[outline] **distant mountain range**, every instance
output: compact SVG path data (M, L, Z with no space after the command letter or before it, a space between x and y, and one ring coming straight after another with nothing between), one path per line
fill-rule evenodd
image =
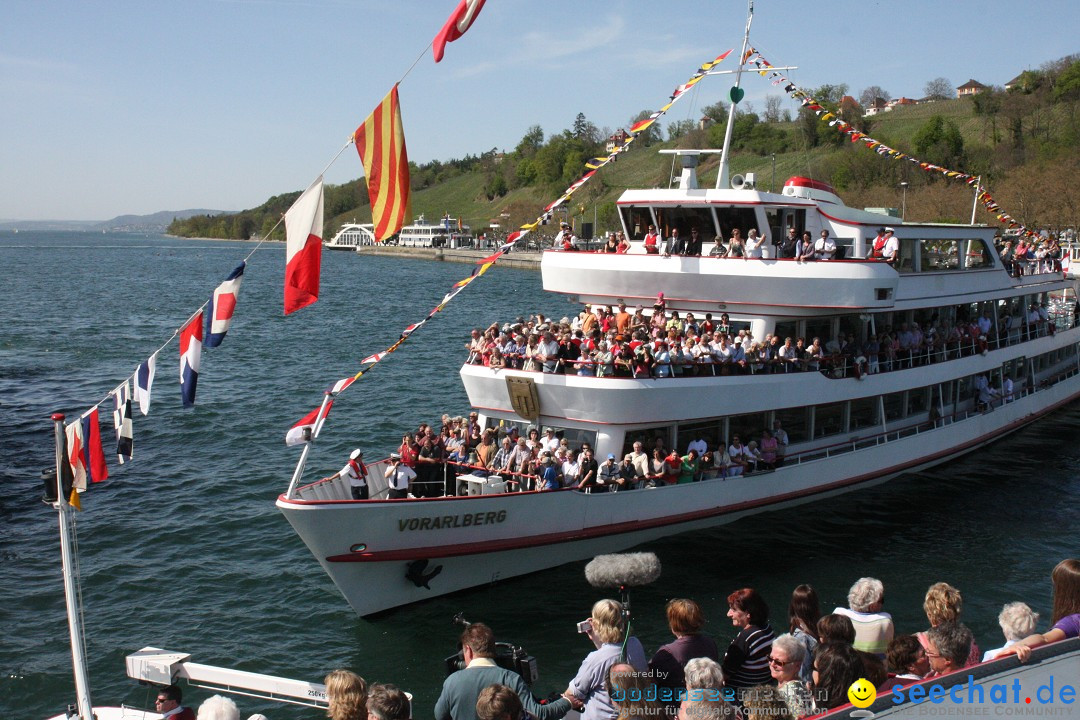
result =
M147 215L123 215L104 221L71 221L49 220L32 221L28 220L0 220L0 231L21 230L56 231L102 231L125 232L164 232L169 224L175 219L185 219L198 215L213 215L230 214L234 211L227 211L204 209L188 209L177 211L162 211Z

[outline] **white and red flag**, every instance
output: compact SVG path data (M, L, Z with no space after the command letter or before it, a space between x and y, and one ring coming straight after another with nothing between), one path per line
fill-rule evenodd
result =
M108 475L107 467L101 438L98 407L95 406L81 416L80 420L82 432L82 460L88 479L94 483L101 482L107 479Z
M316 301L318 297L321 259L322 234L324 210L323 191L323 180L321 175L297 200L285 214L286 236L286 257L284 303L284 314L289 314Z
M332 395L335 396L350 386L355 381L356 377L352 376L351 377L345 378L338 381L326 391Z
M65 426L67 459L73 475L72 486L72 497L76 491L86 490L87 472L83 450L83 425L81 418Z
M303 444L309 441L312 433L320 420L325 419L328 415L333 404L333 400L329 400L326 404L324 412L320 415L320 410L324 410L322 406L313 410L302 418L290 428L286 435L285 440L287 446L293 446Z
M361 362L361 364L377 363L383 359L387 354L385 351L376 353L364 358Z
M180 381L183 407L192 407L195 403L196 390L201 359L203 323L203 312L199 310L180 331Z
M210 348L219 346L223 340L229 328L235 309L246 263L242 261L215 290L207 308L204 346Z
M485 0L461 0L433 41L433 52L435 63L440 62L443 57L446 44L460 38L472 25L484 4Z

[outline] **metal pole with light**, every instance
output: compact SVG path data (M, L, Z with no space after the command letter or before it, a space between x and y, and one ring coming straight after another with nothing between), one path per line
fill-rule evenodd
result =
M776 183L775 185L776 177L776 157L775 153L771 153L772 165L772 176L771 191L775 193L776 191Z

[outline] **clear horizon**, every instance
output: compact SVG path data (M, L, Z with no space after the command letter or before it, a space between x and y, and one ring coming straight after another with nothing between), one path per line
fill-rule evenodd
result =
M747 8L741 0L585 3L488 0L469 33L448 46L443 62L434 65L428 45L459 0L432 0L422 3L364 3L363 12L345 0L198 0L180 5L13 0L0 36L0 89L6 101L0 124L9 140L1 154L0 216L15 221L91 221L193 208L240 210L258 206L272 196L305 188L350 137L352 132L422 52L422 58L399 88L409 159L418 163L514 148L530 126L539 124L547 137L570 127L579 111L600 128L627 127L634 113L659 107L699 64L732 47L736 51L718 69L734 69ZM889 3L842 0L814 5L792 0L757 0L750 43L777 65L798 65L789 75L804 87L844 83L856 98L863 88L878 84L894 96L921 97L927 81L944 76L955 87L971 79L1000 86L1021 72L1076 52L1071 31L1080 25L1080 3L1052 0L1035 4L1006 0ZM726 97L731 78L710 76L672 110L665 123L695 117L704 106ZM355 150L349 145L325 175L326 182L340 184L363 175ZM793 113L798 106L753 72L743 78L747 101L762 111L766 95L779 95Z

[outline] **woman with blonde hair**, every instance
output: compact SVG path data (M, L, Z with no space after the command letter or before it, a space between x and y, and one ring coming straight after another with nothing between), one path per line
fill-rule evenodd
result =
M642 644L635 636L625 637L625 623L622 603L611 599L603 599L594 604L585 632L596 648L584 659L577 674L569 684L564 696L584 703L583 720L614 720L618 715L606 687L610 669L617 662L624 661L640 672L647 671L648 665Z
M947 583L941 582L931 585L926 594L924 601L924 611L932 628L947 623L959 624L963 604L960 591ZM976 643L972 641L967 664L972 665L980 663L982 655ZM916 635L924 649L928 647L927 632L921 632Z
M367 686L364 679L351 671L340 669L328 674L324 680L328 702L327 716L333 720L367 720Z

